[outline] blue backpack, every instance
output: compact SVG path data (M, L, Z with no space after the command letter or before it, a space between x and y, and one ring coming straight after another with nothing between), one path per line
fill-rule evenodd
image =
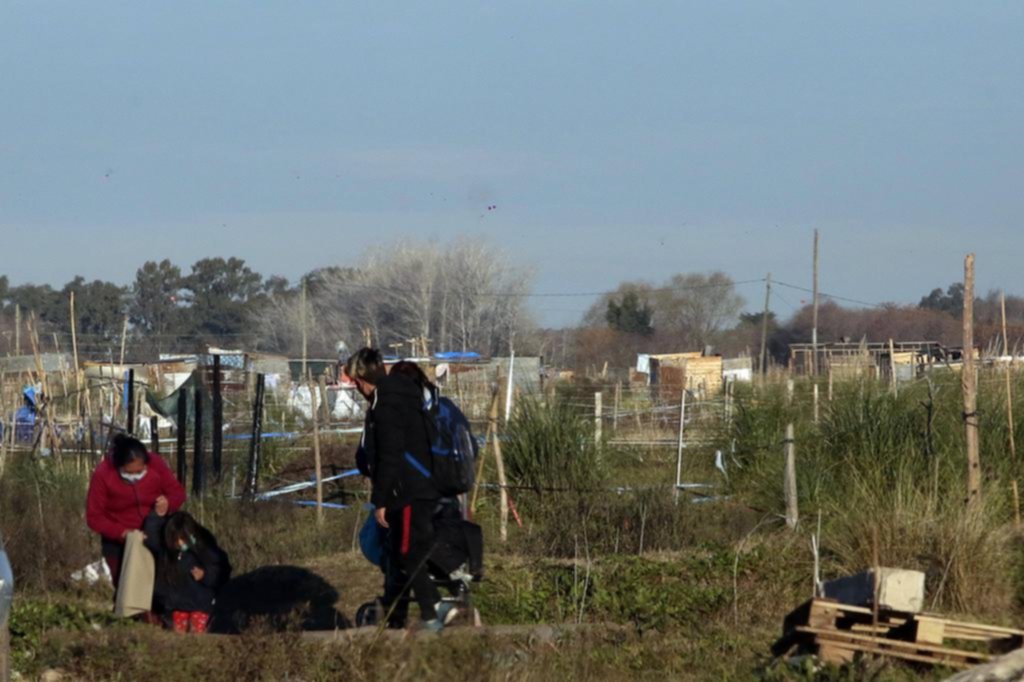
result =
M431 478L440 493L445 496L455 496L471 491L475 480L475 464L478 452L478 446L472 434L469 421L453 401L449 399L435 395L429 407L424 409L431 446Z

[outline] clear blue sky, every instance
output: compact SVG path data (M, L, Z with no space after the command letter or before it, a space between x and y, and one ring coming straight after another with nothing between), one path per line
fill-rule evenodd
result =
M674 272L722 269L740 280L770 272L790 282L810 284L811 229L822 230L822 289L858 298L909 302L960 277L964 252L978 252L979 286L1024 292L1021 273L1024 182L1024 2L584 2L244 1L107 2L7 0L0 5L0 271L15 281L63 283L75 274L128 282L141 261L167 257L184 266L205 255L239 255L265 274L296 276L316 266L351 262L368 243L412 234L441 239L461 233L486 236L538 271L536 291L601 291L626 278L662 279ZM545 323L574 321L588 300L540 298L535 305ZM782 291L781 315L800 303L799 293ZM760 286L740 289L753 307L759 305Z

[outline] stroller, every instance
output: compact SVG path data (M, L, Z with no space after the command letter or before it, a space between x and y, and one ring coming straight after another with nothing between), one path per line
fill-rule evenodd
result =
M440 612L445 614L445 626L459 614L472 614L474 625L481 625L479 614L473 606L470 585L483 579L483 538L481 528L464 517L464 496L440 498L434 514L435 543L426 567L442 595ZM371 513L360 533L360 546L367 559L381 568L386 581L402 579L396 568L389 567L387 530L380 527ZM357 626L377 626L388 616L380 597L373 601L362 604L356 612L355 621ZM405 611L410 598L407 592L401 596L401 611Z

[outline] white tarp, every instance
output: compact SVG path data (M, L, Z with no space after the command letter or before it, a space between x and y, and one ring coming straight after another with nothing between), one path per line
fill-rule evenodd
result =
M331 417L335 420L358 418L362 413L362 407L356 399L356 394L354 390L334 387L328 387L327 391ZM306 384L293 385L288 398L288 407L298 412L307 420L312 420L312 403L310 386ZM317 401L318 406L321 398L318 390Z

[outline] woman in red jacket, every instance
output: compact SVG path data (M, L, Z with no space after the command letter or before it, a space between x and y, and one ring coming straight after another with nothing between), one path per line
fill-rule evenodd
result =
M111 451L98 465L91 478L87 499L86 520L89 528L100 535L102 555L109 568L115 587L118 583L126 536L131 530L142 530L144 521L151 511L160 516L179 511L187 496L184 489L161 457L155 453L149 453L140 440L119 433L114 439Z

